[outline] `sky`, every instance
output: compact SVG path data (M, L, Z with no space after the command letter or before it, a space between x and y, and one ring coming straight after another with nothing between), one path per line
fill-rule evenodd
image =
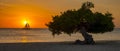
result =
M0 0L0 28L22 28L26 25L24 23L27 19L27 21L30 25L31 28L46 28L48 27L44 25L52 20L52 16L57 15L61 14L59 13L65 11L65 10L74 9L79 9L81 7L82 3L86 2L87 1L93 2L95 4L95 8L91 10L100 12L104 13L108 11L113 14L114 19L113 21L115 25L116 28L120 28L120 9L119 4L120 6L120 0Z

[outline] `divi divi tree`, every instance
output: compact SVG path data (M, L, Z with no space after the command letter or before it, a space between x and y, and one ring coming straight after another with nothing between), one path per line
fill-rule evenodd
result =
M102 33L109 32L113 30L114 29L114 25L112 21L113 19L112 14L108 12L104 13L96 12L92 12L91 8L94 8L94 4L91 2L86 2L82 4L81 8L77 9L78 10L72 9L74 10L68 10L63 12L59 15L54 16L52 17L53 19L52 21L47 24L46 24L51 32L52 32L53 35L57 34L58 35L64 33L69 35L73 34L77 32L81 33L84 38L84 44L93 44L95 43L93 39L91 34L88 33L95 33L93 34Z

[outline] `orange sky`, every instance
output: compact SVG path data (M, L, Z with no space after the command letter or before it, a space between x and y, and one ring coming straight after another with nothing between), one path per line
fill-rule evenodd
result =
M86 1L91 1L95 4L95 8L92 10L101 12L105 13L107 11L111 12L113 14L115 26L118 27L120 27L120 16L119 18L120 14L120 7L117 5L120 5L120 0L0 0L0 28L23 28L24 26L24 21L27 19L29 23L31 28L46 28L45 24L49 22L50 20L51 22L51 17L54 15L60 14L59 13L69 9L78 9L80 8L82 3Z

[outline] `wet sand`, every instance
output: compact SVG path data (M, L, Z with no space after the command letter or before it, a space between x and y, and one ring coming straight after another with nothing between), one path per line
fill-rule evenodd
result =
M74 42L38 42L24 43L0 43L0 51L120 51L120 41L97 41L95 45L76 45L72 43Z

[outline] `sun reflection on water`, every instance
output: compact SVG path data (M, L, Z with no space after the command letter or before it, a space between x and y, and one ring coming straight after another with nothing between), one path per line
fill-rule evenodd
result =
M28 40L26 36L22 36L21 39L22 44L23 43L27 43L28 41Z
M23 43L27 43L28 41L28 37L24 35L29 33L25 30L21 32L23 33L21 34L24 36L21 36L21 40L19 40Z

